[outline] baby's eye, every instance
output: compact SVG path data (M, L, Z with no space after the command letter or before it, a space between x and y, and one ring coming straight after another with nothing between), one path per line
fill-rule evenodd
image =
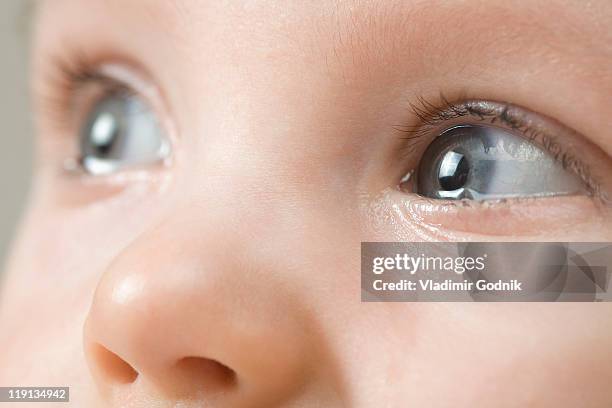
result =
M480 200L584 194L588 192L585 183L574 173L565 169L562 163L557 160L553 156L524 137L502 128L489 125L458 125L443 131L427 148L421 160L416 173L415 192L422 196L437 199L455 200L464 199Z
M88 113L80 133L80 162L84 170L93 175L106 175L129 167L153 164L161 162L169 156L170 148L169 140L155 114L146 103L137 96L126 92L111 92L99 100Z

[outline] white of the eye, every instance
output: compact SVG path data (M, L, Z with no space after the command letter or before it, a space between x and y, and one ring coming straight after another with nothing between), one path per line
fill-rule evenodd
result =
M143 106L141 102L137 100L132 100L128 108L129 124L126 130L128 135L122 148L124 157L128 158L134 163L145 163L154 161L165 158L169 152L169 147L162 130L154 114Z
M113 138L116 133L118 126L114 116L111 113L105 112L98 117L95 122L92 128L91 133L91 141L97 145L102 146L107 145L111 143Z

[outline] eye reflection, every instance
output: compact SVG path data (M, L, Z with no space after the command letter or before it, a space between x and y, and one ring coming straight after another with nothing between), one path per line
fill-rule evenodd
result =
M503 129L492 126L466 126L454 127L445 131L432 142L425 151L418 168L415 192L420 195L431 198L456 200L461 199L486 200L508 198L587 194L587 188L577 175L565 169L557 160L544 150L522 137Z
M442 159L439 172L438 179L441 189L447 191L453 191L458 190L464 186L470 171L470 165L466 156L460 152L454 151L449 151Z

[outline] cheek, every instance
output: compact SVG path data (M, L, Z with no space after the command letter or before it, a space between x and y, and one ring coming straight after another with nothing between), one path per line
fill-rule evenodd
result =
M595 400L602 399L605 381L612 373L610 364L612 357L608 351L608 343L611 333L610 328L601 324L610 318L612 309L607 306L594 308L592 304L525 304L517 308L517 304L469 304L453 305L447 308L448 324L443 325L448 347L435 347L440 353L439 358L448 364L447 376L457 378L481 378L483 382L479 390L480 396L473 396L474 389L463 381L456 381L456 392L464 398L493 397L504 401L519 398L524 405L547 406L578 406L582 403L572 390L581 389ZM498 384L505 384L501 389ZM585 337L585 333L593 334Z
M15 331L23 341L39 344L31 349L43 349L51 352L56 349L45 344L53 337L40 336L33 333L59 333L57 338L69 339L80 347L82 325L100 276L117 253L145 228L147 219L157 211L152 205L139 205L139 211L134 211L134 203L127 200L116 200L112 206L60 207L54 199L58 193L52 192L58 185L47 183L38 183L32 192L30 204L11 252L0 299L3 322L10 321L21 329ZM23 310L32 310L31 319L23 320ZM72 332L69 336L63 332L68 329Z
M87 368L83 358L82 343L83 325L96 284L96 277L92 270L102 264L101 255L94 253L89 254L76 244L79 240L73 236L74 230L68 223L59 221L47 211L38 209L34 205L24 221L18 238L15 243L5 272L7 276L0 289L0 348L5 351L3 361L0 365L0 383L29 384L65 384L71 387L71 398L88 406L95 406L87 402L96 394L87 372Z
M379 311L376 327L370 327L377 335L366 340L369 350L386 350L371 357L386 374L386 389L394 390L394 401L411 401L416 406L430 406L433 397L442 406L462 406L479 407L490 406L492 401L504 401L507 406L544 406L571 407L583 405L586 394L589 402L599 402L604 406L609 399L607 382L612 374L612 356L609 351L610 327L604 323L612 317L612 309L607 306L594 308L592 304L522 304L517 308L517 304L429 303L425 304L386 304L379 306L388 312ZM402 321L394 316L404 316Z
M230 236L232 231L244 242L236 244L226 257L241 257L250 251L258 254L252 265L267 265L267 272L278 276L278 287L292 287L310 305L325 305L329 319L334 320L334 303L340 299L353 299L359 292L359 281L354 273L359 265L358 221L351 210L352 203L345 200L331 200L328 193L313 191L303 192L304 196L312 195L323 198L315 200L286 199L263 196L241 196L218 189L215 200L198 197L180 188L172 192L172 197L141 196L138 200L122 193L97 203L80 206L65 206L63 201L55 201L57 184L46 180L33 193L30 209L23 223L21 233L13 252L0 302L2 327L8 328L8 332L19 333L18 340L10 342L20 356L24 350L36 350L44 355L43 361L55 361L50 354L61 355L68 343L72 354L81 356L83 324L99 282L111 264L132 243L164 220L180 217L179 230L172 232L179 240L198 235ZM138 262L145 272L159 265L163 251L152 246ZM177 197L193 196L200 203L176 209ZM59 376L73 371L67 363L54 365ZM33 310L33 315L24 322L22 310ZM232 275L227 274L214 277L221 281ZM85 366L79 357L73 366ZM0 336L2 345L8 344L8 339ZM224 296L231 297L231 291Z

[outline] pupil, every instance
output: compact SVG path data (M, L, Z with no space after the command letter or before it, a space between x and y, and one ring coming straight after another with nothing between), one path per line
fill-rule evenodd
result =
M442 190L447 191L453 191L464 187L467 181L469 173L469 163L466 157L461 153L454 151L449 151L444 157L441 162L438 177L439 184Z
M92 124L89 136L89 141L91 144L91 148L95 156L102 157L109 155L117 139L119 131L119 125L115 116L109 112L104 112L99 115Z

